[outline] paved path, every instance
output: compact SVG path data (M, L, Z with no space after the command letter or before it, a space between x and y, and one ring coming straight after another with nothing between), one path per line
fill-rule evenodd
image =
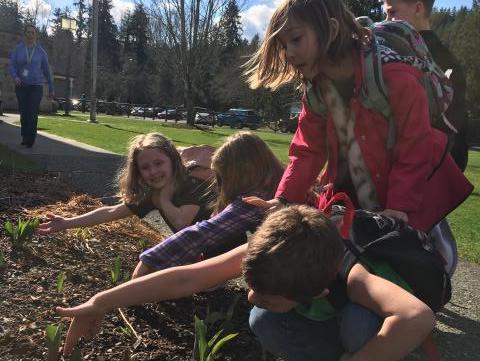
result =
M102 197L107 201L116 193L111 181L114 181L116 172L123 161L123 157L117 154L95 147L69 139L39 131L34 145L31 149L20 145L21 140L18 114L6 114L0 117L0 143L14 151L30 158L42 168L49 172L56 173L65 178L78 190L94 197ZM95 125L92 123L92 131L95 131Z
M20 128L13 123L20 121L18 115L8 114L0 117L0 144L5 145L12 150L29 157L48 171L57 173L68 178L73 185L79 190L95 197L106 197L104 201L112 200L110 196L114 195L112 181L118 168L122 161L122 156L94 147L68 139L48 134L40 131L34 147L30 149L20 146ZM453 281L453 295L452 300L443 311L437 315L438 322L435 332L435 339L440 351L442 361L480 361L480 266L466 262L459 262ZM405 361L425 360L422 354L416 353L408 357ZM152 217L159 228L166 232L165 226L157 217ZM93 132L96 125L92 125Z

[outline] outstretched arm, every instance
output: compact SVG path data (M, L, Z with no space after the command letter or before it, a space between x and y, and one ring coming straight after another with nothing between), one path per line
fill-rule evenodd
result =
M46 215L48 221L39 225L36 232L41 235L48 234L71 228L82 227L88 227L124 218L134 214L123 204L117 204L119 205L101 207L85 214L69 218L66 218L50 213Z
M105 313L115 308L184 297L211 287L230 279L240 276L241 272L241 263L247 248L246 243L229 252L211 259L191 265L171 268L153 273L130 281L111 289L98 293L86 302L78 306L70 308L57 307L56 312L62 316L73 318L68 331L63 352L65 356L71 353L74 347L81 337L92 337L99 332Z
M384 319L383 325L375 336L362 348L354 354L343 356L342 361L348 361L375 360L379 361L398 360L404 357L422 342L432 330L435 324L434 314L428 306L414 296L398 286L388 281L370 273L361 264L356 264L352 269L348 277L347 290L350 300L371 310Z

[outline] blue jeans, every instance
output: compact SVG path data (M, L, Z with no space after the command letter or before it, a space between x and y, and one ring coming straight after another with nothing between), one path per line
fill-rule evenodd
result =
M21 126L21 134L24 139L24 142L28 145L32 145L35 141L37 131L38 115L40 103L43 93L43 89L41 85L24 85L15 87L15 90L19 106Z
M337 361L344 352L354 352L361 348L371 338L377 333L382 323L381 319L375 314L364 307L349 303L341 312L338 318L320 322L311 320L293 311L281 314L272 312L256 307L251 310L249 322L253 332L259 339L263 347L268 351L282 358L286 361Z

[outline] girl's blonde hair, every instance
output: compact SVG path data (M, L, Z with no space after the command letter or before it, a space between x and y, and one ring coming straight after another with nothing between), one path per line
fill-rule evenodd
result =
M220 148L217 149L212 158L212 167L216 174L219 194L215 207L215 211L218 212L222 210L238 196L242 194L248 194L254 192L258 192L268 199L272 198L283 173L283 166L263 140L256 135L250 132L239 132L228 137Z
M170 159L172 166L172 171L175 182L176 189L184 183L187 177L187 171L182 161L180 154L172 142L160 133L153 132L136 136L132 140L129 147L127 158L124 165L119 172L117 176L119 195L126 203L138 204L147 194L150 191L143 181L138 168L138 162L137 157L140 152L146 149L157 149L161 151Z
M288 20L293 18L304 23L315 31L319 47L318 62L326 61L334 63L340 61L356 45L356 39L361 38L364 32L352 13L348 10L342 0L284 0L274 13L270 21L263 41L258 50L249 61L245 63L247 81L252 88L266 87L276 89L293 80L303 80L301 73L288 63L284 49L278 38L278 34L285 26ZM338 32L335 37L330 21L333 17L338 23Z

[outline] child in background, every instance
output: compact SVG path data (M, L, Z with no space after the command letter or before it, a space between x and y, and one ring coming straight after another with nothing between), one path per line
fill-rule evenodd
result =
M124 167L119 172L118 177L119 196L123 202L113 206L105 206L75 217L66 218L53 214L47 214L48 221L39 225L37 233L42 234L47 234L71 228L92 226L124 218L133 215L143 218L152 210L158 209L168 226L174 233L187 226L210 216L211 212L210 205L215 195L211 182L191 176L183 163L179 153L172 142L160 133L150 133L137 136L131 142Z
M246 241L246 232L253 232L264 219L264 210L243 202L242 198L247 196L264 197L272 197L283 172L283 167L264 141L256 135L250 132L239 132L228 137L222 146L215 151L212 160L212 169L214 170L218 189L218 198L214 208L214 216L182 230L166 239L156 246L143 252L140 257L140 261L134 272L133 277L138 277L155 270L167 268L195 262L203 258L209 258L232 249Z
M120 307L183 297L208 288L232 278L240 276L243 263L243 274L249 289L248 300L255 305L251 317L251 327L268 350L283 357L286 361L299 360L345 361L356 360L398 360L405 356L418 345L432 329L435 321L432 311L418 299L398 286L372 274L360 263L355 264L344 280L337 275L343 262L344 246L335 226L317 210L306 206L291 206L269 215L248 243L220 256L195 264L167 269L133 280L111 289L98 293L83 304L72 308L57 307L57 312L62 316L73 317L62 352L67 356L81 337L91 337L100 331L105 313ZM359 349L346 352L341 343L337 317L320 321L307 319L296 311L301 306L321 297L326 297L327 301L345 298L372 311L384 320L373 333L360 335L367 342ZM260 312L264 317L257 317Z
M461 173L449 155L444 157L447 141L445 134L431 127L427 95L421 83L423 73L409 65L397 61L381 65L395 124L396 137L393 149L386 148L388 122L381 114L361 104L364 52L369 47L368 30L360 26L343 2L338 0L285 0L277 9L273 15L260 49L247 64L250 85L254 88L263 86L275 89L293 80L303 81L305 91L311 90L322 100L327 111L325 117L312 113L305 96L297 130L290 147L290 161L277 190L275 197L266 204L270 207L278 207L286 203L305 203L310 188L322 169L321 184L328 191L322 192L318 200L318 207L322 209L331 193L346 192L358 208L379 212L404 220L417 229L428 231L466 198L472 190L472 186Z

